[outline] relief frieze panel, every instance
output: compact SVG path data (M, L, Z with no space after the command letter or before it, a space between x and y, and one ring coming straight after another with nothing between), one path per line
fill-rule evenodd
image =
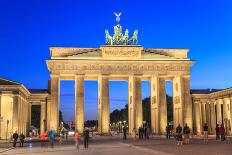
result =
M51 71L71 70L86 71L133 71L137 72L150 71L189 71L189 66L183 65L172 65L154 64L66 64L58 63L50 66L51 68L52 66Z

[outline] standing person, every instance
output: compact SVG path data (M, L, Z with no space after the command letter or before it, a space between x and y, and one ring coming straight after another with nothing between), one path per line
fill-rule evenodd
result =
M147 127L145 123L144 130L144 139L148 138L147 137Z
M221 141L224 141L225 139L225 131L224 124L221 124L220 129L219 129L221 137Z
M84 132L84 145L85 149L88 149L89 135L89 130L87 128Z
M52 128L49 132L50 144L50 145L53 149L54 145L55 135L55 132Z
M147 134L146 132L147 137L145 138L149 139L150 133L150 129L148 125L147 128Z
M170 128L167 124L166 129L166 139L170 139Z
M190 134L190 129L187 124L186 122L183 130L184 138L184 142L185 144L189 144Z
M220 139L219 134L220 136L220 132L219 129L220 131L219 124L216 124L216 129L215 127L216 133L216 140L219 140Z
M138 130L139 138L140 140L141 138L141 128L140 126Z
M16 147L16 144L19 136L18 135L17 131L16 130L15 132L12 137L13 137L13 147Z
M79 135L78 130L76 130L74 135L76 148L79 152Z
M181 124L179 124L176 129L176 133L177 143L178 147L180 144L182 147L182 127L179 125Z
M141 127L141 139L143 139L144 135L144 127Z
M20 134L19 138L20 140L20 147L23 147L25 138L25 135L24 134Z
M203 127L204 133L204 141L208 141L208 126L206 122Z
M123 140L126 140L127 138L127 129L125 125L123 128Z

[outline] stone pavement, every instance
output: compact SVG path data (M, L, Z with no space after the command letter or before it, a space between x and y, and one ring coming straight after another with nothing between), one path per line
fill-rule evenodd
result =
M92 140L90 140L90 146L88 150L84 149L82 143L80 146L81 148L79 152L75 149L73 142L67 142L62 145L56 144L55 148L51 148L47 147L47 144L43 144L37 143L28 145L24 148L17 148L6 152L1 154L14 155L24 154L31 155L41 154L46 155L59 155L63 154L70 155L74 154L89 155L232 155L232 140L228 140L224 142L217 141L212 139L210 139L207 143L200 139L192 139L190 145L177 146L174 140L168 140L161 138L156 137L148 140L137 140L133 141L132 139L126 140L128 141L123 141L121 137L99 137Z

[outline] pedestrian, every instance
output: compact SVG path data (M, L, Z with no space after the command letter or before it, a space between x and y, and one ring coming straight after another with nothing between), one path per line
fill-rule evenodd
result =
M19 136L18 135L17 131L16 130L15 132L12 137L13 137L13 147L16 147L16 144Z
M65 139L68 140L68 131L66 131L65 134Z
M76 148L79 152L79 135L78 130L76 130L74 135Z
M138 130L139 138L140 140L141 138L141 128L140 126Z
M143 139L144 135L144 127L141 127L141 139Z
M170 139L170 129L168 125L166 127L166 139Z
M190 129L187 124L186 122L185 125L183 129L184 139L184 144L189 144L190 134Z
M220 138L220 133L219 129L220 131L219 124L216 124L216 129L215 127L216 133L216 140L219 140Z
M55 132L52 128L49 132L50 144L50 145L53 149L54 145L55 135Z
M221 141L224 141L225 139L225 131L224 124L221 124L219 131L220 131Z
M148 138L147 137L147 127L145 123L144 130L144 139Z
M20 147L23 147L25 138L25 135L24 134L20 134L19 138L20 140Z
M132 133L133 140L136 140L136 128L133 128Z
M176 133L177 143L178 147L180 144L182 147L182 127L179 125L181 124L179 124L176 129Z
M208 141L208 126L206 122L203 127L204 137L204 141Z
M123 140L126 140L127 138L127 129L125 125L123 128Z
M84 137L84 145L85 149L88 149L89 137L89 130L87 129L86 128L83 135Z
M150 129L148 125L147 128L147 134L146 132L147 137L145 138L149 139L150 133Z

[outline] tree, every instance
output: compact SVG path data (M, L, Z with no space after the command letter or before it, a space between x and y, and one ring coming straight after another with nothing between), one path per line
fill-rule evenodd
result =
M128 104L126 104L124 108L120 109L117 109L110 113L110 122L113 123L117 123L117 122L126 120L128 123ZM151 119L150 102L150 97L149 97L142 99L143 116L143 121L144 121L148 122L149 126L151 123ZM167 114L168 122L173 121L173 101L172 96L167 95L166 97L167 101Z

